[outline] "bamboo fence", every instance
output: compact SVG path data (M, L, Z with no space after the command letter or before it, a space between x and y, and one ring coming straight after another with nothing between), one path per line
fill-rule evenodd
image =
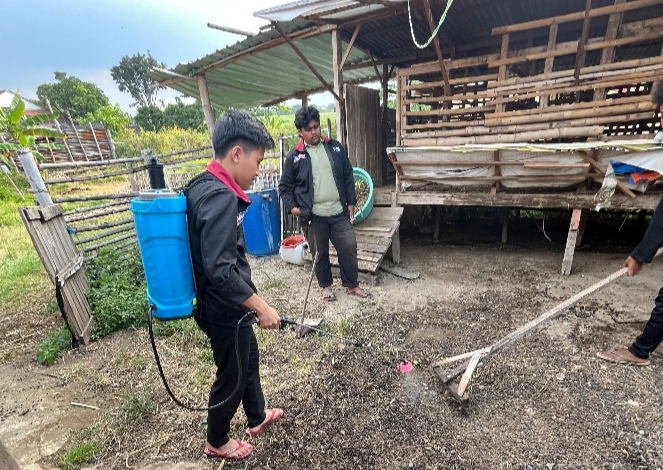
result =
M500 39L500 44L487 54L457 59L418 64L398 71L397 122L397 145L408 147L529 142L567 142L621 138L625 136L655 133L660 127L660 117L649 98L653 85L663 78L663 19L657 6L663 4L663 0L640 0L624 2L617 0L614 5L493 29L492 34Z

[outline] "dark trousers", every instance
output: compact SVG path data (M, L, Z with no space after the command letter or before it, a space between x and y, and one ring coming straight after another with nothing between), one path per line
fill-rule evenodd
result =
M241 402L248 420L248 427L256 427L265 420L265 401L260 382L259 371L259 354L257 341L252 327L241 327L239 331L238 343L240 352L242 373L238 393L223 406L208 411L207 442L218 449L229 441L230 423ZM238 366L235 348L235 328L215 325L197 319L198 324L209 338L215 363L217 367L216 378L211 388L209 399L209 407L217 404L228 398L237 385L238 377Z
M323 288L333 285L329 255L329 246L330 240L336 250L341 274L342 285L347 288L358 287L358 266L356 237L348 215L342 214L330 217L321 217L313 215L308 226L304 224L306 237L313 256L318 252L318 258L315 271L319 286Z
M663 340L663 288L661 288L655 300L655 306L652 311L650 318L641 334L636 339L632 345L628 349L634 355L643 359L648 359L651 352L654 351Z

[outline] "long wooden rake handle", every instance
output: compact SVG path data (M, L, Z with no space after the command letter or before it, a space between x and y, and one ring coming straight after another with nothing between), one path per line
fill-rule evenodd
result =
M509 334L487 348L480 349L446 359L433 363L431 367L438 368L443 365L455 362L462 359L471 358L468 362L456 368L445 376L447 383L463 375L470 365L476 366L478 361L474 358L478 355L482 361L488 358L517 341L550 320L556 317L588 296L594 293L627 273L627 268L622 268L547 311L538 317ZM655 257L663 253L663 248L657 251Z

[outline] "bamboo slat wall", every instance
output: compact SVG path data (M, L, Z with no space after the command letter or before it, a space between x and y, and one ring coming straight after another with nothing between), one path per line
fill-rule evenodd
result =
M91 310L87 301L88 281L85 272L83 257L70 238L64 219L62 209L58 204L46 207L25 207L19 208L20 215L51 281L55 285L57 281L61 286L64 309L68 323L79 341L85 344L89 342L92 319Z
M612 136L654 133L660 126L649 96L653 85L663 78L663 18L660 14L663 0L641 0L626 2L616 0L615 5L494 29L493 36L500 38L501 46L483 55L443 61L450 77L450 94L446 95L439 61L412 66L398 72L397 146L457 145L542 141L584 141L588 139L608 139ZM647 19L630 20L627 15L636 14Z

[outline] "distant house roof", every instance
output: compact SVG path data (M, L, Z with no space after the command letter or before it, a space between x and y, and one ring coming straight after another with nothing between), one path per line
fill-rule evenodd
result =
M39 104L34 101L21 96L21 97L25 103L25 116L44 113L49 111L43 108ZM5 109L9 109L13 100L17 93L7 90L0 90L0 108Z

